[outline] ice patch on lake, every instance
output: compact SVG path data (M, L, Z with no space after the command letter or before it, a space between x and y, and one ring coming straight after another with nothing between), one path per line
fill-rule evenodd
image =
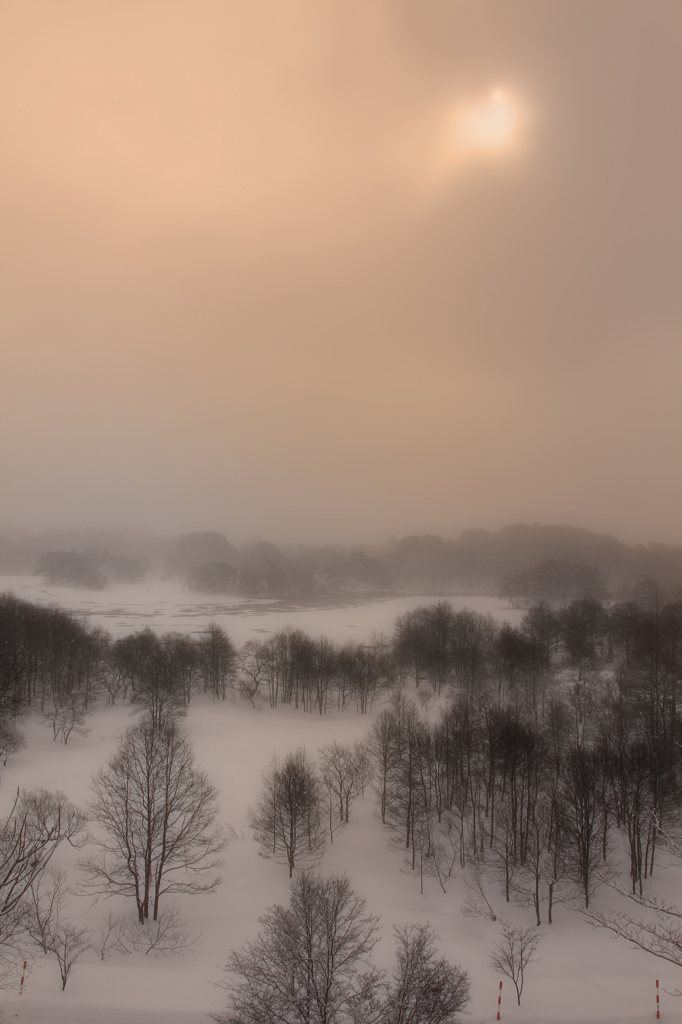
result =
M367 641L374 630L391 636L397 616L417 607L448 599L456 609L468 608L518 626L524 613L498 598L485 596L445 597L441 595L398 595L375 597L366 594L322 595L308 601L264 599L225 596L196 595L175 581L150 581L139 584L116 584L103 591L92 591L61 586L47 586L32 576L0 576L0 591L12 590L17 597L42 605L56 603L90 619L92 623L104 627L116 638L148 626L157 632L175 631L192 634L201 632L211 620L224 628L239 647L249 639L262 638L289 625L300 628L311 636L326 636L339 643L346 640Z

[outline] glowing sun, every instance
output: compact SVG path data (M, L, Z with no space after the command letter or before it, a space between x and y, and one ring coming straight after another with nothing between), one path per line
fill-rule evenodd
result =
M466 105L459 108L454 117L453 145L457 151L471 154L480 153L494 153L508 150L517 139L519 129L520 113L518 106L514 99L502 89L495 89L488 98L480 102Z

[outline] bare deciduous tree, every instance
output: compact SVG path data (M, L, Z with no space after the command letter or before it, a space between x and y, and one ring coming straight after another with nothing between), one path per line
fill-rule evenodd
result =
M192 667L186 663L186 638L180 636L180 649L177 642L178 634L167 634L158 638L151 629L147 628L115 641L113 655L120 667L133 684L132 703L149 715L154 726L159 727L170 723L185 714L188 697L186 673Z
M45 869L58 846L65 840L75 847L81 846L87 821L86 817L70 803L61 792L54 794L44 790L18 793L10 814L0 822L0 922L18 906Z
M189 952L195 944L199 936L188 928L183 920L179 909L174 903L160 910L157 920L151 921L147 920L141 927L138 921L127 918L118 927L118 939L122 952L142 951L146 954L184 954Z
M93 780L94 799L91 806L92 818L101 825L104 833L98 841L99 852L81 863L87 877L86 889L99 894L128 896L135 898L140 924L151 915L158 920L160 896L170 893L201 893L213 891L221 879L214 872L221 862L215 857L225 846L225 836L215 822L217 812L216 791L205 774L195 769L193 749L188 739L172 724L159 727L146 717L142 722L127 731L108 767L98 771Z
M484 885L484 878L479 860L474 860L468 874L463 877L467 894L461 908L462 913L468 918L485 917L493 921L497 921L497 916L488 898Z
M63 991L66 986L68 978L77 964L91 947L91 934L86 930L76 928L72 922L64 917L64 912L68 891L65 872L51 870L38 879L33 887L26 905L24 925L29 936L46 954L53 954L58 961Z
M92 942L92 947L102 961L113 951L124 952L125 950L121 942L121 930L123 923L122 917L109 910L103 919L102 923Z
M210 622L205 628L198 641L199 657L199 666L205 689L211 692L214 699L226 699L228 685L232 683L236 672L237 662L237 650L223 629L214 622Z
M187 927L176 904L172 904L160 910L157 921L147 920L141 925L137 917L109 912L104 919L92 947L103 961L112 952L125 953L140 952L165 955L189 952L195 944L199 936Z
M675 905L654 896L643 895L619 890L622 895L626 896L646 912L645 916L637 917L627 913L613 910L601 912L589 907L583 912L593 926L602 927L627 940L635 947L678 966L682 966L682 910Z
M26 743L25 738L12 721L0 718L0 757L2 757L3 765L6 766L9 755L25 747Z
M83 736L87 735L91 729L85 724L87 715L92 713L92 709L88 707L87 695L77 689L70 691L54 691L46 695L43 700L41 710L41 716L44 722L52 728L54 742L60 737L65 746L73 732Z
M280 766L275 758L264 774L264 789L259 802L249 811L249 820L265 856L283 860L288 864L290 879L298 861L316 859L323 852L325 844L320 783L314 766L308 757L304 748L299 748L296 752L287 756Z
M533 955L537 948L542 937L535 928L523 928L519 926L514 926L507 922L502 922L502 939L490 952L490 965L497 971L509 977L515 986L519 1007L524 983L524 976L525 970L529 963L537 959Z
M31 889L26 904L27 915L26 920L27 930L31 938L45 953L49 952L49 943L52 929L64 906L68 890L65 871L50 869L38 879Z
M262 927L257 939L231 955L225 970L236 979L226 981L223 986L230 994L226 1010L212 1015L218 1024L326 1024L370 1020L367 1010L372 1005L375 1020L378 1009L375 993L381 979L379 973L367 964L366 959L375 943L378 918L368 913L365 901L352 888L346 875L323 878L304 871L291 883L289 905L271 907L260 920Z
M459 1013L468 1004L470 986L467 972L443 958L437 959L436 941L437 935L429 924L395 928L398 945L397 960L393 981L385 1001L382 1017L383 1024L455 1024Z
M332 791L337 799L339 821L348 823L351 805L356 797L362 793L369 780L369 761L367 753L361 744L357 742L352 746L345 746L335 741L321 748L321 773L323 781Z
M76 928L71 921L58 922L53 935L48 951L57 958L62 982L62 991L66 986L68 978L76 965L90 948L90 933L85 930Z

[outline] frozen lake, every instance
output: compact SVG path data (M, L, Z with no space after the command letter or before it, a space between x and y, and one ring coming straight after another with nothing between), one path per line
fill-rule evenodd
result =
M41 605L56 603L88 618L117 637L148 627L160 632L172 630L187 633L199 633L211 620L223 627L238 646L251 639L277 631L288 625L299 627L312 636L324 635L339 643L349 639L368 640L374 631L391 635L397 616L417 607L443 600L443 595L401 595L374 597L364 593L345 595L321 595L303 604L292 600L248 599L226 595L215 596L196 594L175 581L149 581L139 584L121 584L99 591L45 585L35 576L0 576L0 591L11 591L17 596ZM448 598L456 609L467 608L516 625L521 621L524 612L495 597L468 596Z

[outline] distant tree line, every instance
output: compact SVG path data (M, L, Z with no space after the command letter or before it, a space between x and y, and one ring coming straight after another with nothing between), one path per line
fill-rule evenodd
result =
M148 571L143 559L136 557L117 556L105 551L89 549L82 552L76 551L48 551L41 555L36 564L34 574L41 576L49 585L60 585L97 590L101 590L113 582L136 583L141 582L146 576Z
M52 584L91 587L134 581L148 574L180 578L189 589L202 593L280 598L309 596L317 594L404 591L433 594L502 595L525 606L538 599L561 603L575 599L608 595L618 600L629 600L638 581L652 578L669 601L682 596L682 546L656 544L628 546L613 537L565 526L535 525L507 526L495 533L484 530L466 530L452 540L434 535L409 536L383 545L362 545L356 548L304 545L279 547L264 540L236 547L218 532L195 532L164 540L150 536L108 533L49 532L43 535L0 536L0 573L36 571Z
M557 687L557 674L570 672L581 688L586 678L605 669L641 673L645 651L659 685L671 686L678 668L682 602L663 602L654 584L640 589L639 600L606 607L596 599L579 599L559 609L541 601L527 610L519 629L467 609L456 611L447 600L421 607L398 617L392 638L374 634L368 643L336 644L324 637L313 638L290 626L263 640L249 640L238 650L222 628L212 621L197 637L172 632L157 634L148 628L114 640L106 631L57 606L41 607L10 594L0 595L0 722L15 723L25 712L36 709L54 727L55 737L68 741L68 728L79 727L100 695L112 704L119 698L128 700L160 725L184 713L194 693L209 693L217 701L232 693L255 705L288 705L317 714L352 707L362 715L407 678L426 686L421 699L448 691L473 698L482 688L500 700L522 699L536 717L545 714L547 700Z
M532 604L539 601L560 602L564 605L570 601L587 598L602 600L609 597L608 590L596 567L580 565L564 560L550 559L509 574L501 581L500 596L508 599L513 606L520 604Z

